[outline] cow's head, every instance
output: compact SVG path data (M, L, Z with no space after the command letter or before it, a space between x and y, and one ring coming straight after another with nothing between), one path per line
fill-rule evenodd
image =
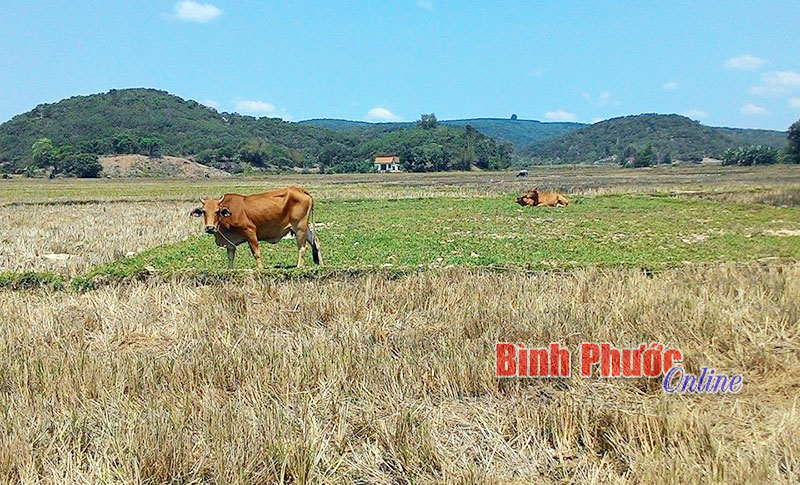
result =
M533 189L527 193L516 198L515 200L519 205L526 206L534 206L538 205L539 201L539 194L537 189Z
M228 208L220 206L225 196L224 195L218 199L212 198L200 198L201 206L194 209L190 214L192 217L204 217L205 231L210 234L217 232L219 226L220 218L231 217L231 212Z

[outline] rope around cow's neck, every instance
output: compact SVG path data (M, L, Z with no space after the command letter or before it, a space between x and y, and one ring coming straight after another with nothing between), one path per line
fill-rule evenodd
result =
M225 236L223 232L220 228L219 225L220 225L220 221L218 221L215 227L218 234L219 234L230 244L233 249L237 246Z

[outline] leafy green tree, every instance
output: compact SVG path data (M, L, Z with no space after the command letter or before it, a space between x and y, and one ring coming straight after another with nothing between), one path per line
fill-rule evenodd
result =
M438 121L434 112L429 114L422 114L418 122L418 126L423 129L433 129L437 127Z
M657 158L652 145L649 145L636 154L633 162L633 166L637 168L643 167L647 167L655 165Z
M49 138L40 138L32 145L31 152L34 167L44 169L48 168L55 164L58 157L58 151Z
M135 138L129 133L116 133L111 140L111 145L115 154L134 154L137 150L137 143Z
M79 154L73 154L63 161L63 167L64 173L73 176L83 178L97 178L102 170L102 166L99 161L97 155L93 153L81 153Z
M152 158L159 158L162 154L163 146L163 142L159 138L155 137L141 137L138 142L139 149L143 151L143 154L147 155Z
M789 144L786 150L786 154L783 160L788 163L800 164L800 119L791 125L788 136Z

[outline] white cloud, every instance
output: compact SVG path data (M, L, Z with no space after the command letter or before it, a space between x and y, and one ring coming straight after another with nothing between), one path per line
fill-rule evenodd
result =
M756 105L752 103L747 103L741 107L741 113L745 115L752 116L762 116L768 114L768 111L764 108L760 106Z
M788 103L790 107L795 108L800 108L800 97L792 97L794 98L789 98Z
M208 99L204 101L203 100L202 104L216 110L219 106L219 102L209 99Z
M256 100L237 100L235 103L235 111L244 114L266 114L275 112L276 108L273 104L267 102Z
M578 117L574 114L561 109L557 109L559 110L549 111L544 114L545 118L552 121L575 121Z
M381 107L374 107L367 112L367 118L378 121L399 121L401 118L397 115L391 111L385 108Z
M704 119L709 115L705 111L697 109L691 109L684 113L685 116L691 118L691 119L700 120Z
M599 106L618 105L619 101L614 98L610 91L606 90L602 90L597 96L593 96L586 92L582 93L583 98L594 105Z
M792 71L775 71L761 74L761 84L750 87L751 94L762 95L776 95L800 89L800 73Z
M207 22L221 15L223 11L217 7L211 4L206 4L200 3L190 0L184 0L175 4L175 13L178 19L187 21L203 23Z
M664 90L674 90L678 88L678 87L677 83L673 81L668 81L670 82L666 82L662 85Z
M434 5L432 1L428 0L419 0L416 2L417 6L427 10L432 11L434 10Z
M762 58L756 57L749 54L743 54L741 56L730 58L725 62L725 67L730 69L749 70L754 70L760 67L768 61Z

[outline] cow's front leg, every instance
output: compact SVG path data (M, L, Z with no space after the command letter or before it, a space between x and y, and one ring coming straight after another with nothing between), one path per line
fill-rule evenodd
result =
M256 265L258 269L263 269L261 253L257 237L256 230L250 230L245 233L247 238L251 251L256 261Z
M236 252L236 247L234 246L229 245L227 248L228 264L229 269L233 269L234 268L234 264Z

